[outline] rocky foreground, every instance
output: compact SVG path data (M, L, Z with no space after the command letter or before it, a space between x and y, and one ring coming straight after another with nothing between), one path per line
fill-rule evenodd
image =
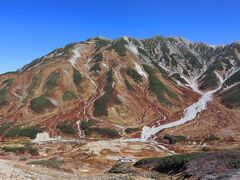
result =
M163 145L157 144L153 144L149 142L133 142L119 139L111 140L106 139L104 140L90 139L78 141L58 139L60 140L43 141L36 143L29 143L29 141L24 139L20 139L9 142L5 141L1 143L0 154L0 179L42 179L46 180L57 179L125 179L176 179L180 178L193 179L238 179L240 170L240 152L238 143L231 142L228 148L219 146L219 142L213 141L206 144L198 144L197 142L190 144L186 141Z

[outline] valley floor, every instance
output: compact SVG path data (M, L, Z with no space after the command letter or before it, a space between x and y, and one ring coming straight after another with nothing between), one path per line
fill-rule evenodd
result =
M25 153L11 153L2 151L0 157L0 179L7 179L11 180L20 179L20 180L31 179L47 180L56 179L108 179L129 179L131 175L125 174L110 174L106 172L115 164L120 161L129 161L133 163L140 159L151 156L166 156L168 153L152 145L138 142L119 142L119 140L100 140L96 141L90 140L87 142L76 143L72 142L59 142L34 145L39 151L39 155L35 156L31 156ZM8 146L17 147L21 144L19 140L18 142L5 142L1 144L2 148ZM64 162L58 165L56 161L51 164L43 164L45 163L35 164L31 162L51 161L52 158ZM130 179L149 179L142 176L138 176L134 175Z
M164 150L163 147L144 142L133 142L121 141L120 139L114 140L86 139L79 142L57 142L29 145L32 147L38 149L38 155L31 155L26 152L25 153L15 152L8 152L4 151L4 147L14 147L14 148L26 146L27 140L6 141L1 143L0 162L0 179L6 179L13 180L18 179L22 180L29 179L45 180L60 179L74 179L89 180L94 179L98 180L111 179L158 179L156 177L161 177L161 179L175 179L176 177L169 176L148 170L133 167L133 164L137 161L145 158L154 157L164 157L170 155L172 151L178 151L180 154L185 153L209 151L208 152L222 151L224 146L226 150L231 149L237 149L240 147L237 142L233 143L227 147L226 145L222 146L217 142L210 142L206 145L186 142L181 142L173 145L169 144L164 144L164 147L169 148ZM107 172L116 164L120 164L125 163L126 164L121 173L114 174ZM238 177L238 171L233 175Z

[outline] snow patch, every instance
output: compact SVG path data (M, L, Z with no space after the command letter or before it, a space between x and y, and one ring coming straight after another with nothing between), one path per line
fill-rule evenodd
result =
M35 139L31 141L33 142L31 143L37 143L38 144L50 142L57 141L61 140L61 137L53 138L51 138L47 132L41 132L43 133L38 133Z
M128 37L127 36L123 36L123 39L129 43L126 45L125 46L127 49L135 55L138 56L139 55L138 48L131 42L130 42Z
M109 69L108 65L104 63L101 64L107 69Z
M58 102L52 98L47 97L48 101L49 99L53 105L58 106Z
M138 56L139 54L137 47L133 44L131 43L127 43L129 44L125 45L126 48L135 55Z
M161 149L172 154L177 154L175 152L170 150L166 147L162 145L158 144L157 146Z
M223 84L224 82L224 80L222 76L217 72L215 72L216 75L220 82L220 84Z
M77 61L81 56L81 55L80 51L85 47L81 45L78 45L73 51L72 49L73 54L71 58L69 60L70 64L75 68L77 69L76 66Z
M240 82L236 83L235 83L229 86L228 86L222 90L222 93L225 92L234 87L240 85Z
M145 71L144 73L144 71L140 65L134 62L135 66L135 68L139 74L146 78L147 80L148 77L146 73Z

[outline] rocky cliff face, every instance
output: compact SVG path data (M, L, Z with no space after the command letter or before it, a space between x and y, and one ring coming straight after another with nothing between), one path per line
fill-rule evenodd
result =
M53 51L47 55L35 60L17 71L0 75L0 121L3 126L11 122L11 128L39 125L54 135L61 134L69 134L77 137L86 135L93 136L98 135L111 137L124 136L138 136L142 127L146 125L150 126L167 123L181 117L185 108L197 101L202 93L215 89L221 84L223 84L214 97L214 101L221 109L222 113L229 114L226 118L233 117L234 121L240 120L238 115L240 98L239 84L240 78L240 43L235 43L223 46L211 46L201 43L195 43L179 38L165 38L159 36L148 39L140 40L128 37L124 37L114 40L97 37L83 42L71 44ZM213 121L218 118L216 113ZM223 118L222 123L227 120ZM233 125L229 123L226 127Z

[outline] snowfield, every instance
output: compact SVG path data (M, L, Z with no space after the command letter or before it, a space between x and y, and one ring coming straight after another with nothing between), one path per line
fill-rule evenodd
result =
M73 55L69 60L70 64L76 69L77 69L76 66L77 60L81 57L81 53L79 52L85 47L81 45L76 45L75 49L73 51L72 49Z

